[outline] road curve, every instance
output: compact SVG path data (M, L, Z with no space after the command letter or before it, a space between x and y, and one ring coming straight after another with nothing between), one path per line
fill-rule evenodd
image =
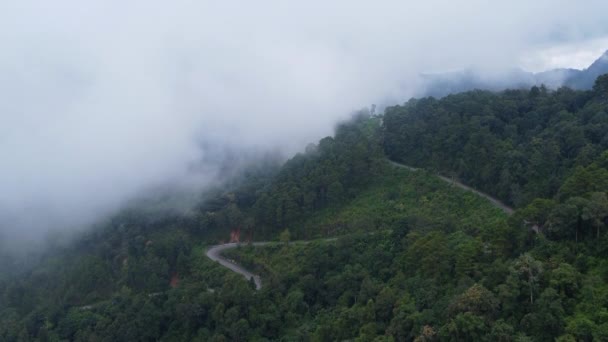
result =
M217 262L221 265L243 276L248 281L253 278L257 290L262 289L262 284L260 276L252 273L243 267L226 258L221 255L224 250L231 249L244 244L238 243L226 243L228 244L223 244L211 246L206 252L206 256L212 260ZM296 245L308 244L314 241L332 242L337 240L337 238L324 238L326 239L314 240L306 240L292 241L288 244L298 244ZM271 244L279 244L280 242L261 241L261 242L246 243L245 245L259 246L263 246Z
M513 213L514 209L508 206L498 199L480 191L470 187L460 182L441 175L436 175L441 179L450 184L456 185L458 187L465 190L470 191L480 196L485 198L489 201L495 206L502 210L509 215ZM406 169L412 171L416 171L420 169L416 168L389 160L388 160L390 164L397 167Z
M216 245L209 248L206 252L206 256L212 260L217 262L221 265L245 277L248 281L253 278L256 288L256 290L260 290L262 288L262 284L260 276L252 273L243 267L227 259L221 255L223 251L228 249L235 248L241 244L237 243L228 243L226 244ZM254 242L250 245L257 246L263 246L268 244L270 242Z

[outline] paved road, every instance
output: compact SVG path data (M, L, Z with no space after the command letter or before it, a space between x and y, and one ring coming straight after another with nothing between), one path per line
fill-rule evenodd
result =
M238 243L228 243L226 244L216 245L209 248L206 253L206 256L212 260L217 262L221 265L235 272L244 276L248 281L252 278L254 279L256 290L260 290L262 287L261 277L252 273L243 267L226 258L221 255L224 250L235 248L239 245L245 245ZM264 241L260 242L247 243L246 245L263 246L270 244L278 244L281 242L275 242ZM300 241L293 241L289 244L309 244L315 240L306 241L302 240ZM316 240L317 241L331 242L337 240L337 238L328 238L320 240Z
M453 184L465 190L467 190L487 199L494 205L502 210L509 215L513 213L514 209L508 206L496 198L489 195L480 191L470 187L458 181L449 178L444 176L438 175L438 177L448 183ZM419 170L416 168L389 160L389 163L397 167L406 169L412 171Z
M228 244L215 245L208 249L205 255L212 260L217 262L221 265L231 270L244 276L248 281L253 278L257 290L261 290L262 284L260 276L252 273L243 267L229 260L221 255L223 251L228 249L235 248L240 244L238 243L226 243ZM270 242L255 242L251 244L254 246L263 246L268 244Z

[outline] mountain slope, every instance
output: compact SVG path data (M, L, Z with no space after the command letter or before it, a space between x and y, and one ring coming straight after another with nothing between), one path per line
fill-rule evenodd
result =
M563 84L574 89L591 89L596 80L598 76L608 73L608 50L605 53L586 69L574 74L570 75Z
M190 215L176 214L150 217L149 211L127 209L77 240L72 247L50 252L38 266L10 279L0 279L0 341L265 341L269 340L450 341L574 341L607 340L606 308L608 304L608 135L607 78L601 78L592 91L532 89L495 93L476 91L438 99L411 100L403 106L389 108L383 117L370 116L365 111L337 127L335 136L325 138L284 164L278 172L255 173L199 203ZM254 284L205 257L207 246L229 239L279 240L283 243L228 251L229 256L263 276L264 286L257 292ZM516 204L516 211L510 216L481 197L436 178L437 172L486 190ZM392 167L384 155L427 169L415 171ZM324 237L308 244L287 244L287 239L308 240Z

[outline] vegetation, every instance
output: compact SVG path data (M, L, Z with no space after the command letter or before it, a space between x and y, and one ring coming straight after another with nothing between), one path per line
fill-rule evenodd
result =
M500 93L476 91L447 96L439 100L433 98L413 99L404 105L387 108L384 119L386 129L385 148L389 158L414 166L420 166L458 177L473 186L517 206L529 204L536 198L550 198L558 193L565 179L581 168L589 167L608 147L608 112L606 108L606 86L608 79L606 75L599 78L593 91L587 92L574 91L564 87L552 93L543 87L533 87L530 91L520 90L511 90ZM598 180L605 186L606 177Z
M337 127L335 136L326 138L285 163L281 169L261 168L219 192L213 192L189 215L170 213L152 216L144 210L125 210L68 248L51 250L40 264L15 277L0 278L0 341L172 341L176 340L209 341L295 340L420 341L587 341L608 339L608 220L608 77L601 77L592 91L532 89L499 93L477 91L435 99L419 99L388 109L383 117L371 117L364 111ZM230 231L240 232L241 239L273 239L278 242L264 247L243 246L228 252L229 256L263 276L264 287L258 292L252 283L205 258L205 246L228 238ZM435 172L457 177L466 183L497 196L518 207L511 217L482 198L435 178ZM415 172L392 167L384 156L425 169ZM306 245L295 240L313 240Z

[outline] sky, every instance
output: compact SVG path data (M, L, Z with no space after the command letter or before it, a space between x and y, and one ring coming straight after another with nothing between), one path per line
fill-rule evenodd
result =
M520 60L520 66L526 70L534 72L544 71L549 69L564 68L585 69L590 65L608 50L608 36L600 36L571 42L559 43L555 43L546 47L537 48L523 54Z
M49 232L78 230L117 210L133 197L164 183L200 191L220 180L225 150L247 159L269 150L290 154L332 132L334 124L355 110L390 98L403 103L417 89L419 73L473 67L491 70L519 66L535 72L555 67L584 67L608 47L607 2L603 1L429 1L204 1L147 1L0 0L0 243L23 249L29 242L42 240Z

